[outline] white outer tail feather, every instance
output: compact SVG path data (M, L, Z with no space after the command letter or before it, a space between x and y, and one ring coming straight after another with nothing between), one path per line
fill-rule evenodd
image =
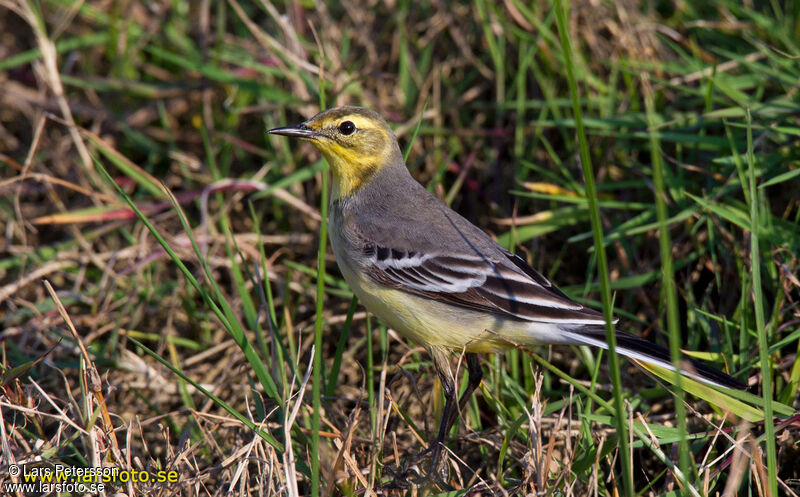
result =
M617 346L615 349L617 353L632 359L650 364L672 371L676 371L675 366L671 363L651 356L640 351L634 350L628 348ZM566 331L566 333L574 339L574 343L582 345L593 346L608 350L608 345L605 341L582 335L578 333ZM707 384L723 388L730 388L729 386L723 385L708 378L685 369L676 369L683 375L687 377L701 382Z

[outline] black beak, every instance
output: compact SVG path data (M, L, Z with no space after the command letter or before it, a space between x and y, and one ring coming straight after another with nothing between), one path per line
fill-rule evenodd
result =
M267 134L274 134L307 139L313 139L319 136L319 134L305 125L305 122L295 126L289 126L271 129L267 131Z

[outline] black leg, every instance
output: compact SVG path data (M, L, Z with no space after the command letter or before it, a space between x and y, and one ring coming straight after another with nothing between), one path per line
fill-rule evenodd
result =
M440 421L438 433L434 440L430 444L426 452L431 453L431 472L436 473L443 448L443 444L457 413L457 403L455 381L450 365L450 360L449 355L446 351L439 349L431 349L430 351L434 366L441 382L445 398L445 404Z
M459 400L459 411L463 410L467 402L475 390L480 384L483 378L483 374L478 355L469 353L464 355L467 363L468 375L468 384L467 388Z
M442 384L446 400L439 427L437 436L427 448L407 462L413 464L424 459L430 454L431 462L430 471L421 480L417 480L414 485L426 485L438 480L446 489L450 489L439 473L439 465L446 437L458 414L464 407L474 391L482 380L482 370L477 354L465 354L468 372L468 383L467 388L459 400L457 397L456 382L450 367L450 355L446 349L431 346L429 350L435 368ZM410 483L407 478L408 468L404 466L399 474L395 474L391 488L407 488Z
M469 374L467 388L458 401L456 385L450 366L448 357L445 353L431 351L433 362L442 384L446 401L437 436L426 451L431 453L431 469L433 473L437 471L445 439L459 412L463 408L482 379L482 369L477 355L469 353L465 355Z

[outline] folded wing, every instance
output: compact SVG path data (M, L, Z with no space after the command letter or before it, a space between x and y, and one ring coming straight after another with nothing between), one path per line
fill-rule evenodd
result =
M540 274L526 264L521 258L509 252L504 253L505 260L493 261L479 254L463 254L423 253L380 246L368 241L363 248L367 263L367 274L376 281L384 285L449 303L503 315L518 320L570 325L595 324L604 324L603 315L571 300Z

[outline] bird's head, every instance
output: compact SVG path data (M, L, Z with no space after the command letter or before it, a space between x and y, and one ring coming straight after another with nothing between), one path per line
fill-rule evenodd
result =
M333 199L351 195L365 185L372 176L383 168L392 165L404 167L396 137L384 119L376 112L361 107L343 106L323 111L312 118L298 125L271 129L268 133L294 137L309 141L319 150L330 164L333 174Z

